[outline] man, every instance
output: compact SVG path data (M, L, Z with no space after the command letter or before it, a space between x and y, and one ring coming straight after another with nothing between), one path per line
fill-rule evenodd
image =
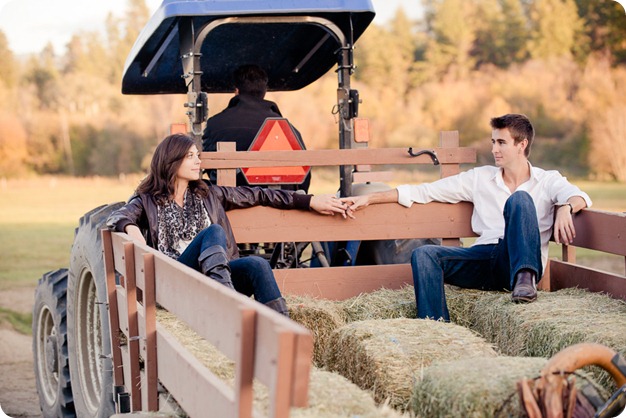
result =
M478 236L474 245L468 248L433 246L422 246L413 251L411 259L418 314L418 318L425 318L449 320L443 284L447 283L462 287L489 290L512 290L512 301L517 302L533 302L537 297L536 282L541 278L547 258L549 240L554 226L554 236L557 243L570 244L575 236L572 215L591 205L590 197L556 171L546 171L532 166L528 160L534 136L534 127L525 115L509 114L491 119L492 135L492 151L496 166L483 166L429 184L400 186L390 191L342 199L349 204L348 212L353 218L353 212L371 204L393 202L409 207L414 203L427 203L433 201L453 203L465 201L473 202L472 229Z
M264 100L268 84L268 75L260 66L249 64L237 68L233 74L235 90L235 95L230 101L226 109L212 117L207 121L203 136L203 151L217 151L217 142L236 142L236 151L247 151L266 118L278 118L283 117L276 103ZM285 186L281 188L294 190L301 189L307 192L310 184L310 172L301 185ZM238 170L237 179L237 185L249 185L242 173ZM214 184L216 180L216 170L209 170L209 177ZM302 142L300 133L292 126L297 137Z

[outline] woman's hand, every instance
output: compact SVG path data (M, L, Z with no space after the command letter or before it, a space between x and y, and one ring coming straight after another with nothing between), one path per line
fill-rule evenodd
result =
M130 224L125 227L125 231L133 240L137 241L142 244L146 245L146 241L140 230L137 225Z
M310 204L310 208L321 214L328 215L333 215L336 213L341 214L345 219L346 217L347 204L343 202L334 195L314 195L311 199Z

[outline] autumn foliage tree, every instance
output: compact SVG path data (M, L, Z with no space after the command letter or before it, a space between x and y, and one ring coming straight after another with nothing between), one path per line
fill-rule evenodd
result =
M480 163L490 163L488 120L497 113L516 112L528 114L536 125L538 136L531 158L534 163L554 167L576 175L625 181L624 118L626 103L626 15L619 3L609 0L422 0L424 17L414 22L400 9L393 18L382 24L372 24L356 45L355 60L357 66L353 86L361 91L360 116L370 119L370 147L436 147L438 131L460 130L462 144L478 147ZM144 0L127 0L126 10L107 16L104 32L88 31L77 32L63 50L55 51L51 46L24 60L16 60L0 30L0 177L31 171L42 174L111 175L145 170L145 162L157 142L167 134L170 122L185 122L184 95L147 96L121 96L120 85L124 62L149 14ZM298 92L273 92L267 97L278 102L283 113L299 128L309 149L338 147L336 119L332 109L336 98L336 75L332 71L316 83ZM209 103L210 114L218 113L226 104L230 95L211 95Z

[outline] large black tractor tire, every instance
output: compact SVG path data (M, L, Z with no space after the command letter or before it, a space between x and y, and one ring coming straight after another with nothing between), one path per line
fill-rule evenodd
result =
M410 263L412 253L415 248L425 245L441 245L441 240L437 238L428 238L426 239L409 239L387 240L363 241L360 245L356 261L356 265L372 265L395 264L401 264ZM368 183L366 184L357 184L353 185L353 195L356 196L376 192L390 190L391 187L383 183Z
M36 288L32 324L33 337L32 346L36 387L39 395L41 412L44 418L75 417L69 367L66 318L66 296L68 276L68 269L61 269L44 274Z
M123 201L115 204L101 206L87 213L80 219L71 252L67 298L68 307L67 311L70 370L75 409L78 417L88 417L107 418L115 413L113 387L111 344L101 230L105 227L105 221L112 212L123 205Z

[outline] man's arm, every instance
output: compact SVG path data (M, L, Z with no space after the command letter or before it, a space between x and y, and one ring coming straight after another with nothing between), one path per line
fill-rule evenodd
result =
M585 199L580 196L573 196L568 199L566 204L557 207L554 225L554 238L556 243L568 245L572 243L576 235L573 220L573 214L574 214L587 207Z
M346 213L349 217L354 218L354 212L360 209L368 206L372 204L387 203L398 203L398 189L393 189L391 190L364 195L342 198L341 201L347 205Z

